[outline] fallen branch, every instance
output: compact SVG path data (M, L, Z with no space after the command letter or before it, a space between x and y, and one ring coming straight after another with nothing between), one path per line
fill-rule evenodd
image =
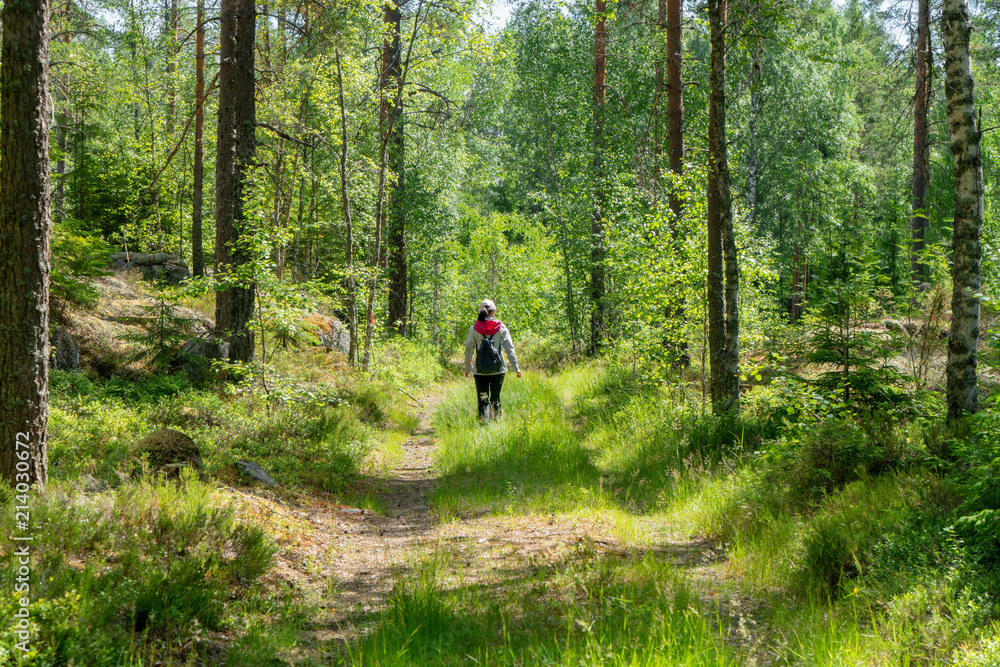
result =
M421 403L421 402L408 393L401 389L397 387L396 389L402 393L407 396L420 406L422 408L426 407Z

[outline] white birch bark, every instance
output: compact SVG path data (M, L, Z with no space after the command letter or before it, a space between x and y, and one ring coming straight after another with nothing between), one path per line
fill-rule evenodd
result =
M981 246L980 239L984 205L983 171L980 150L980 134L974 104L970 49L971 23L966 0L942 0L942 28L945 57L945 90L954 164L955 192L952 250L952 315L947 368L947 398L949 423L967 414L975 413L978 407L976 357L979 333L981 270Z

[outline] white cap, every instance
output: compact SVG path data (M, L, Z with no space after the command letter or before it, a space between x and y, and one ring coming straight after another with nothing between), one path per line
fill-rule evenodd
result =
M480 305L480 310L495 311L496 307L493 301L488 299L484 299Z

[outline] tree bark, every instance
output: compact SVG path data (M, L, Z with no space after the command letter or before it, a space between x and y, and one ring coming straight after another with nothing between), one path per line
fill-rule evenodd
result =
M407 268L404 197L405 175L405 152L401 96L403 47L401 36L401 5L404 0L395 0L385 5L384 22L387 31L383 40L381 81L382 97L380 112L382 139L387 145L387 166L393 176L388 182L388 206L383 208L385 219L389 289L388 302L388 328L404 336L407 328Z
M916 86L914 105L914 137L912 178L911 259L911 277L914 284L925 282L929 274L929 266L921 261L925 239L925 230L928 225L928 219L924 211L929 187L929 134L928 115L931 97L930 76L933 55L930 48L929 9L930 0L918 0L918 25L914 57L915 63Z
M591 238L591 278L590 283L591 309L591 333L589 350L591 354L596 354L604 344L606 322L605 267L605 204L603 151L605 143L604 135L606 90L606 0L595 0L596 18L594 44L593 136L594 209L592 215Z
M240 270L253 260L246 243L246 220L244 204L249 184L248 173L254 162L256 145L255 136L255 107L254 46L256 23L256 8L253 0L222 0L221 11L219 93L219 110L216 169L216 233L215 268L217 276L225 274L226 286L217 293L216 328L229 336L231 362L247 362L254 358L254 333L248 326L254 314L256 283L246 275L240 276Z
M25 0L2 4L2 63L0 67L0 197L0 473L12 486L21 483L43 487L47 481L48 318L51 221L49 186L48 65L49 60L47 27L50 7L47 0Z
M345 222L346 242L345 260L347 271L347 303L349 334L349 350L348 359L350 364L353 368L356 364L358 342L357 337L357 298L356 279L354 271L354 248L353 227L350 207L349 188L347 173L348 141L347 123L341 62L340 50L335 48L338 82L338 91L341 120L341 145L340 164L341 196L342 208Z
M192 196L192 270L195 277L205 276L203 240L203 194L204 172L204 112L205 90L205 55L204 0L197 0L196 54L196 96L194 154Z
M667 108L668 154L670 171L678 176L682 176L685 150L683 132L683 112L682 47L682 25L681 0L660 0L665 5L667 46ZM682 213L682 203L674 188L671 188L669 202L675 220L679 220ZM676 237L677 229L675 222L673 232Z
M738 272L731 206L730 179L725 124L726 19L727 15L727 0L709 0L708 7L711 38L711 55L709 117L709 161L707 198L709 343L713 410L717 413L737 412L739 408L738 363Z
M954 165L955 195L952 247L952 315L946 375L947 419L949 423L976 412L978 407L977 366L976 356L979 332L981 272L981 245L980 238L984 207L984 191L979 129L975 111L970 46L971 25L969 11L965 0L943 0L942 28L945 59L945 91Z

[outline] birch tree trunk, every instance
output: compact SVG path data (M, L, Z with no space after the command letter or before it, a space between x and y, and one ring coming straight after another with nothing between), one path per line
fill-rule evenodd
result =
M978 407L977 366L976 356L979 330L981 273L981 246L980 239L984 206L984 191L979 129L975 112L970 47L971 24L969 11L965 0L942 0L942 26L945 60L945 90L954 164L955 196L952 247L952 315L947 368L947 421L951 423L967 414L975 413Z
M707 203L708 233L708 284L709 344L713 409L716 413L737 412L739 408L738 363L738 272L731 206L730 179L725 124L725 79L726 57L725 30L727 11L727 0L709 0L708 6L711 38L711 59L709 113L709 161Z
M0 66L0 195L0 476L12 485L23 483L43 487L47 481L48 319L51 222L49 189L48 0L24 0L2 4L2 60Z

